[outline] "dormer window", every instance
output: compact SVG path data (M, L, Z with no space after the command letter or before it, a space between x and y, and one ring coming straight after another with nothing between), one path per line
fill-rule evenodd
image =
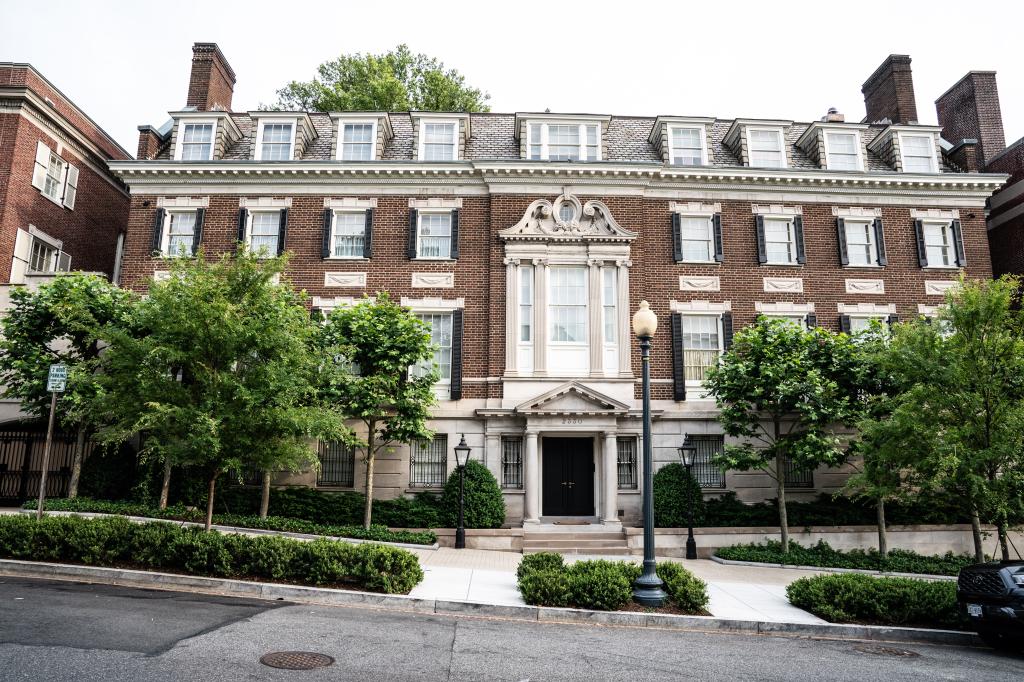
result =
M529 123L529 134L528 156L532 160L569 161L596 161L601 159L599 124L551 123Z
M914 173L936 173L935 144L933 135L911 134L900 132L899 137L903 172Z
M670 128L671 145L670 150L670 162L674 165L689 165L694 166L705 165L707 161L706 147L705 143L706 137L704 127L680 127L674 126Z
M858 132L825 131L826 147L826 165L829 170L848 171L862 171L860 144L860 138Z
M374 159L374 148L376 137L375 131L376 123L369 122L346 122L342 124L340 159L350 161L368 161Z
M785 168L787 164L783 144L783 134L781 129L767 128L758 128L748 127L747 131L749 158L750 167L775 168Z
M204 161L213 160L213 144L216 122L183 122L178 149L178 156L179 160Z
M295 125L293 121L278 121L261 119L258 126L256 159L263 161L291 160L293 158Z
M424 121L422 125L421 146L420 160L429 161L452 161L457 159L457 122L432 122Z

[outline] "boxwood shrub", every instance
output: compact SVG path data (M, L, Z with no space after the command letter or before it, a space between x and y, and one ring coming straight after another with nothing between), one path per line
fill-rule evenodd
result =
M931 582L919 579L890 577L876 577L860 574L836 574L801 578L787 586L787 596L793 605L806 610L830 622L954 629L962 626L956 607L956 583L949 581Z
M687 526L690 500L694 503L693 520L695 526L702 526L705 522L705 505L701 488L693 476L688 474L680 463L671 463L659 469L653 476L653 498L655 527L675 528Z
M216 577L265 580L300 584L346 587L389 593L407 593L423 579L423 573L415 556L404 549L374 544L352 544L324 539L307 542L271 536L248 536L210 532L162 522L139 524L117 517L90 519L75 517L51 516L39 520L25 515L0 516L0 558L138 568Z
M735 545L716 550L716 555L722 559L787 565L878 570L890 572L913 573L939 575L957 575L962 567L975 563L973 557L965 554L957 555L950 552L943 555L922 555L909 550L895 549L889 551L886 559L882 559L876 549L835 550L825 540L806 548L791 540L788 553L782 553L781 542L770 540L764 543Z
M495 477L483 464L475 460L469 460L465 468L464 503L464 522L466 528L499 528L504 524L506 509L503 495ZM441 500L441 521L445 527L456 527L459 508L459 483L460 477L457 467L450 475L446 483Z

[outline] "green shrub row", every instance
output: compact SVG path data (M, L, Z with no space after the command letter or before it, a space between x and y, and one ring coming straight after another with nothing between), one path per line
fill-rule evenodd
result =
M517 570L518 586L525 603L541 606L582 608L600 610L618 610L632 602L632 584L641 574L642 568L636 563L601 560L581 561L565 566L562 554L543 552L524 556ZM660 562L656 569L672 602L687 613L702 615L707 613L708 597L706 584L677 563Z
M956 607L956 584L952 582L932 582L909 578L882 578L858 574L837 574L802 578L787 586L787 596L793 605L808 611L830 622L956 629L962 626Z
M137 524L122 518L85 519L78 517L44 517L41 521L26 515L0 516L0 558L150 569L224 578L257 579L309 585L346 586L386 593L407 593L423 579L423 573L415 555L403 549L373 544L352 544L324 539L308 542L271 536L252 537L235 534L222 534L160 522Z
M310 534L388 542L430 545L436 542L436 535L431 531L393 531L382 525L372 525L369 530L359 526L340 526L321 524L294 518L270 516L263 520L256 514L215 514L213 520L215 524L247 528ZM86 498L52 499L46 501L46 510L51 511L65 511L99 513L200 522L205 520L205 512L197 508L174 505L162 510L145 504L118 501L93 500ZM25 503L25 509L36 509L36 500Z
M735 545L718 549L715 554L722 559L787 565L878 570L892 572L940 575L957 575L962 567L975 563L974 558L966 554L957 555L950 552L943 555L922 555L912 551L899 549L890 550L884 561L876 549L836 550L823 540L807 548L791 540L788 553L783 553L780 541L769 540L762 544L749 544Z

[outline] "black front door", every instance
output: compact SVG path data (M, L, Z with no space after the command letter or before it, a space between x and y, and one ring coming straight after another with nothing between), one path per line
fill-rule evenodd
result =
M543 442L543 516L594 516L594 496L593 487L594 465L592 439L585 438L544 437Z

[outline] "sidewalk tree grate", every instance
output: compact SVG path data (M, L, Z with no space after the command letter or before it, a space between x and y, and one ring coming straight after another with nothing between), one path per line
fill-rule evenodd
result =
M333 664L335 659L327 655L314 652L287 651L268 653L260 658L260 663L273 668L291 670L310 670L329 666Z
M883 656L911 658L920 657L919 653L909 650L899 648L874 645L859 645L854 647L854 650L860 653Z

